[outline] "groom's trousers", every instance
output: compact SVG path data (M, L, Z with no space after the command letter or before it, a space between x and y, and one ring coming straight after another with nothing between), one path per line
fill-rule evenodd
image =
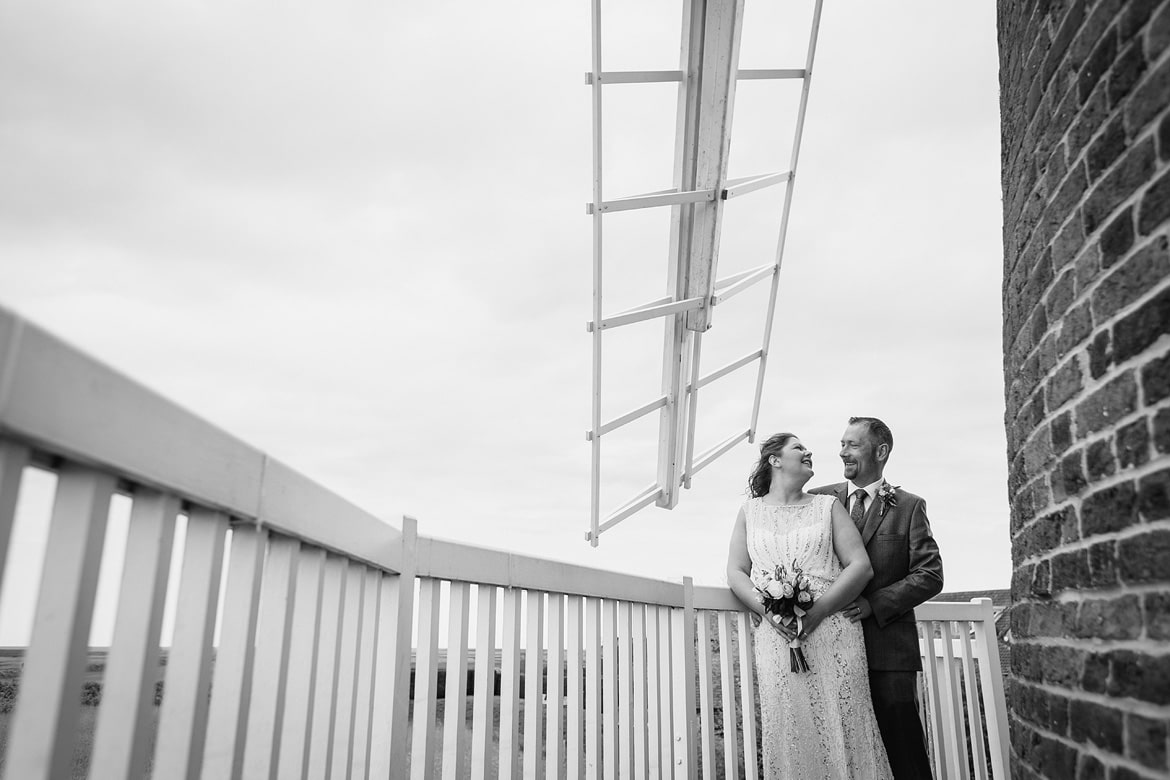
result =
M869 675L871 692L876 717L895 780L931 780L932 776L917 704L917 672L891 671L871 671Z

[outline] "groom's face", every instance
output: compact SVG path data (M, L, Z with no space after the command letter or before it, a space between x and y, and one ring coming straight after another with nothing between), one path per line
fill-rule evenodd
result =
M867 426L861 423L856 423L847 427L842 437L840 454L844 467L844 477L859 486L866 486L881 477L881 466L877 457L876 449Z

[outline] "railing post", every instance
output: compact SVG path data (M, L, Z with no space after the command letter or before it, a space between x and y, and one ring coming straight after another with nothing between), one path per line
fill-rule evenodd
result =
M373 728L369 774L370 778L388 778L392 780L406 780L405 758L407 751L407 740L414 591L417 545L417 520L405 515L402 521L400 574L383 578L379 615L379 631L374 688Z
M696 670L695 651L696 635L693 578L684 576L682 585L683 605L682 610L674 610L673 616L675 640L673 644L674 692L675 721L677 725L675 740L675 778L697 778L699 774L697 746L698 728L696 713Z

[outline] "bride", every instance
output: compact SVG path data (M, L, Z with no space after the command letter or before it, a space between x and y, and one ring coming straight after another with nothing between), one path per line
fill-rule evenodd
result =
M804 486L812 476L812 454L793 433L778 433L761 446L761 456L749 480L750 497L739 512L731 538L727 568L728 584L737 597L766 623L754 632L754 652L762 716L764 779L891 778L891 773L872 707L862 629L838 612L855 599L873 572L858 531L835 496L804 493ZM763 582L764 572L774 572L777 566L802 569L810 581L814 600L797 631L766 616L756 583ZM789 644L799 644L810 671L792 671Z

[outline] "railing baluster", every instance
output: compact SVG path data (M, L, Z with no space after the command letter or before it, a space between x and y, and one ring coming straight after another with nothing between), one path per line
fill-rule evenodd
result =
M585 619L584 623L586 668L585 673L585 776L587 780L600 780L603 769L602 742L602 725L601 600L596 598L586 598L585 603Z
M543 592L531 588L527 593L527 605L525 647L525 692L523 741L524 751L524 778L539 778L543 771L542 763L544 750L542 736L543 714L542 690L543 612Z
M583 630L584 600L580 595L568 595L566 601L566 699L566 780L583 780L585 771L585 724L583 695L585 682L583 672L585 641Z
M491 776L491 754L495 693L495 662L496 652L495 639L497 590L496 586L480 584L477 588L476 650L474 668L473 721L471 763L471 776L476 780L485 780Z
M672 665L673 653L672 629L673 609L663 606L656 607L658 626L658 652L657 669L660 701L659 708L660 727L659 736L660 776L669 778L673 776L675 766L674 749L674 706L673 697L674 691Z
M300 543L285 536L271 539L264 571L256 636L256 660L252 682L251 700L248 717L247 738L244 748L244 776L251 778L268 778L274 773L279 752L292 619L295 603L296 567Z
M170 567L179 502L177 497L140 488L133 499L113 637L103 681L102 704L99 709L90 773L95 778L136 778L145 775L153 718L155 684L159 670L159 639Z
M322 583L321 612L317 653L318 665L314 695L314 705L311 716L311 739L306 775L311 778L327 777L332 763L333 742L332 738L337 705L336 694L338 686L339 651L341 640L342 607L345 598L346 572L349 564L346 558L329 556L326 560Z
M696 617L693 578L683 577L683 609L674 611L674 657L672 661L675 688L674 697L676 717L675 722L675 765L677 778L697 777L699 775L695 691L696 676L695 661L696 636L695 631Z
M952 638L952 621L944 620L939 623L941 633L943 692L945 724L945 731L949 748L947 753L951 763L950 776L967 780L968 776L963 728L962 699L955 671Z
M618 741L618 775L623 778L633 776L633 686L631 634L631 609L628 600L617 601L617 621L616 648L618 699L617 715L619 728Z
M317 661L325 552L318 548L300 548L296 569L295 598L293 609L286 680L284 707L278 756L277 777L289 780L304 780L307 774L310 739L311 713L314 707L313 695L317 671Z
M15 516L15 509L20 490L24 469L29 461L29 451L27 447L8 440L0 440L0 584L3 580L7 553Z
M972 624L965 620L958 623L962 670L967 702L967 729L971 743L975 776L979 780L988 780L987 758L985 748L982 711L976 679L976 669L972 654L970 634Z
M645 605L638 603L630 604L631 614L631 633L632 653L631 657L633 690L632 694L633 714L632 722L633 732L633 777L644 778L648 776L647 734L647 677L646 654Z
M45 560L30 643L25 658L21 689L8 742L7 777L33 780L37 778L69 778L79 712L80 696L96 588L111 497L115 484L112 476L68 463L60 472L49 530Z
M712 680L711 640L709 622L711 614L707 611L698 611L697 616L698 637L697 648L697 662L699 678L700 719L702 769L704 778L715 777L714 724Z
M989 747L993 775L997 778L1009 777L1008 754L1009 738L1006 705L1002 680L993 607L991 599L972 599L977 603L982 614L976 630L975 641L975 655L978 660L984 707L987 718Z
M516 588L506 588L503 592L501 651L500 719L499 734L499 757L498 778L519 777L521 770L519 736L521 625L522 590Z
M196 507L189 512L186 527L181 575L175 613L172 642L168 655L153 768L153 777L193 780L201 775L206 732L213 649L213 638L228 521L225 515L217 511Z
M927 706L928 730L933 751L934 765L937 772L945 772L946 753L943 741L940 692L938 681L936 643L937 620L918 622L917 628L924 636L923 646L926 650L923 660L923 679L928 700Z
M337 670L336 710L332 732L331 742L333 746L330 777L348 777L352 766L352 754L356 676L364 595L363 583L365 572L364 566L351 561L346 574L345 592Z
M734 656L731 645L730 614L724 610L717 613L720 658L723 732L724 775L727 780L739 780L738 762L739 754L734 683L735 679Z
M647 757L646 768L648 777L660 777L664 774L661 768L670 766L660 762L660 730L662 721L660 714L660 677L661 673L658 632L658 606L649 604L644 606L644 621L646 642L644 658L646 674L646 714L647 740L646 751Z
M363 607L361 616L358 664L355 684L352 752L350 777L366 779L369 769L369 757L372 726L373 690L375 674L375 649L379 631L378 617L381 573L373 569L366 569L363 579Z
M215 658L202 776L211 780L240 776L242 768L244 740L249 710L258 606L268 531L249 525L235 525L233 529L219 644Z
M618 773L618 713L617 690L618 684L617 661L617 613L615 600L607 599L602 602L602 719L603 763L605 780L616 780Z
M466 714L467 696L468 642L470 586L465 582L452 582L450 587L445 686L444 726L442 776L446 780L457 780L466 774Z
M564 648L564 596L559 593L549 593L547 597L548 617L547 621L546 694L546 780L556 780L563 776L562 766L565 753L563 724L564 692L564 668L563 664Z
M742 726L744 738L744 757L745 777L749 780L758 780L757 747L755 716L756 711L754 669L753 638L749 629L748 616L746 612L737 612L737 619L739 642L740 694L741 700Z
M418 642L415 664L415 678L411 758L411 777L415 780L425 780L433 776L435 743L433 732L436 710L436 693L438 658L438 641L440 622L440 603L441 581L435 578L421 578L420 582L418 616Z

